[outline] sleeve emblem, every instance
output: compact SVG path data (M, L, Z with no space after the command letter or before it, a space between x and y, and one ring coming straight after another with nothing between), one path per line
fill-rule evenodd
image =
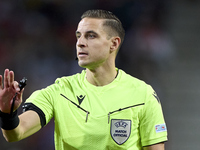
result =
M160 125L156 125L155 128L156 133L158 133L162 132L167 131L166 124L158 124Z

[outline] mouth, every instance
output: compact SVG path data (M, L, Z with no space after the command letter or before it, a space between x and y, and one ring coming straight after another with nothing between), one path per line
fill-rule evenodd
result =
M80 57L87 56L89 54L85 52L78 52L78 56Z

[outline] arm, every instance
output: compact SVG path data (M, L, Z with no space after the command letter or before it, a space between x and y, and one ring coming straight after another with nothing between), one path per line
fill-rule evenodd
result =
M157 97L156 93L154 92L152 88L149 88L148 95L145 104L143 108L143 112L141 116L140 128L141 140L143 147L144 145L144 150L164 150L164 142L167 141L167 130L164 118L160 101Z
M14 81L14 72L7 69L6 69L4 73L4 86L3 83L3 79L1 75L0 76L0 111L7 116L2 119L3 117L1 116L1 121L3 121L2 124L5 123L4 125L6 128L8 124L12 124L12 120L11 122L7 122L7 124L4 122L10 117L9 113L10 114L12 102L16 92L17 93L19 94L16 97L15 103L14 106L14 110L13 112L17 110L17 108L21 105L22 101L22 97L23 89L21 92L16 81ZM6 140L10 142L14 141L18 141L34 133L40 129L41 128L40 121L39 117L37 113L33 111L28 111L19 116L19 124L17 124L11 129L2 129L3 134ZM18 118L18 116L15 117Z
M5 138L8 142L12 142L21 140L33 134L39 130L41 129L40 119L38 115L35 111L30 110L25 112L19 116L20 123L19 124L15 129L11 130L6 130L2 129L3 134Z
M159 143L157 144L145 147L143 147L143 150L164 150L165 148L164 147L164 143Z

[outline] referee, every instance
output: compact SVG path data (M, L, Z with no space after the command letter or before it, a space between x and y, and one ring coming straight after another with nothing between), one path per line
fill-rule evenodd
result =
M115 60L119 49L123 42L125 33L120 20L111 12L103 10L88 10L82 16L75 33L77 40L76 45L78 62L79 66L86 68L82 72L69 76L56 79L55 83L43 89L35 91L26 101L23 106L23 113L18 116L16 111L22 102L23 89L20 90L18 82L14 81L14 72L6 69L4 73L4 79L0 74L0 117L1 127L4 137L8 142L19 141L35 133L47 125L52 118L54 118L55 126L55 149L58 150L147 150L164 150L164 142L167 141L167 130L160 101L152 87L144 82L136 78L129 75L115 66ZM11 108L14 100L13 112Z

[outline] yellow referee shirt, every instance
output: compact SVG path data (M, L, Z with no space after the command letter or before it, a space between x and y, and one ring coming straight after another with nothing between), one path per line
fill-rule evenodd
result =
M26 103L32 103L41 109L45 115L47 124L54 116L55 124L55 144L56 150L142 150L142 147L162 142L167 140L167 131L164 119L160 102L156 94L152 88L144 82L133 77L118 69L118 75L114 81L107 85L103 86L95 86L89 83L86 78L86 73L84 69L81 74L76 74L72 76L58 78L54 84L49 86L46 88L35 92L27 99Z

